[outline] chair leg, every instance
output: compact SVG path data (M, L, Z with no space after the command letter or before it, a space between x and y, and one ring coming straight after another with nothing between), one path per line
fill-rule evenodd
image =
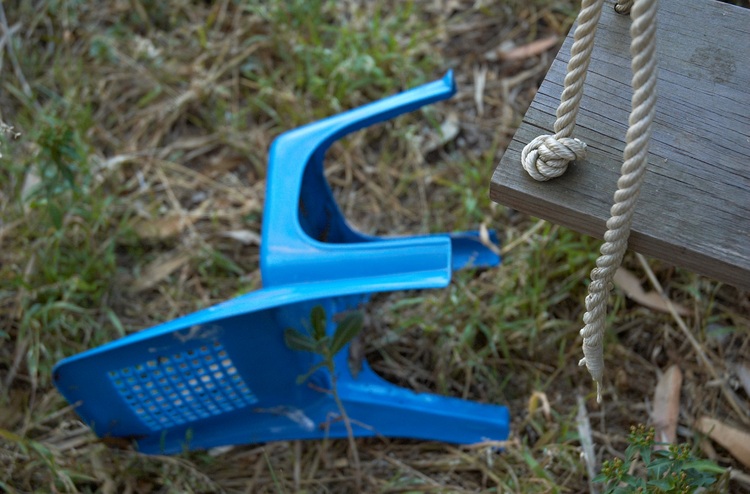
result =
M427 393L417 393L386 381L373 372L365 362L357 378L353 380L347 370L338 380L338 390L347 414L351 420L355 436L375 436L398 437L468 444L490 440L506 440L509 432L509 410L503 406L485 404ZM344 426L331 427L331 436L345 436Z
M452 251L452 270L457 270L469 267L484 268L493 267L499 265L501 260L500 256L497 252L486 245L480 240L480 233L477 231L469 231L465 232L457 232L449 234L451 239ZM488 231L488 239L495 247L499 244L496 231Z

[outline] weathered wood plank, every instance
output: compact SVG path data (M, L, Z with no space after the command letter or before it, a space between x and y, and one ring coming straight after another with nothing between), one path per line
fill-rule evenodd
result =
M633 222L630 248L742 288L750 289L750 10L710 0L660 0L658 19L659 70L657 112L654 123L648 169ZM629 18L615 13L611 5L605 5L574 135L588 144L588 159L571 165L564 176L547 182L537 182L530 178L519 163L522 147L539 134L551 134L572 42L572 29L515 136L492 177L490 196L497 202L593 236L603 237L621 163L630 105L631 89Z

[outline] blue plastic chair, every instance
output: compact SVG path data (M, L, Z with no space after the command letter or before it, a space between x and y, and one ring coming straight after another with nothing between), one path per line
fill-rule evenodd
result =
M277 138L270 151L261 245L261 269L264 287L311 281L360 278L367 280L412 274L406 277L402 289L444 287L449 283L452 269L467 267L491 267L499 264L500 257L481 242L477 231L394 238L383 238L366 235L355 230L347 223L334 198L324 175L323 163L326 151L332 143L350 133L417 109L425 105L451 97L456 91L452 72L448 72L442 79L290 131ZM490 232L490 241L497 243L496 232Z
M282 332L287 326L303 332L313 306L322 305L328 316L328 333L333 335L335 315L359 305L365 298L356 282L341 280L316 284L310 283L262 289L224 303L129 336L59 362L52 373L56 386L98 436L132 439L144 453L174 453L190 449L281 440L346 437L346 431L331 393L331 375L320 369L303 385L295 381L321 359L315 354L290 350L285 344ZM365 363L355 379L350 373L345 351L336 356L339 394L351 419L355 436L388 436L467 443L508 438L509 413L506 407L484 404L403 389L380 378ZM388 291L390 284L370 288Z
M405 289L445 287L453 269L466 266L493 266L500 258L480 242L476 232L385 239L364 235L349 227L335 202L323 175L322 160L328 146L342 135L452 95L455 90L450 72L445 79L281 135L272 146L269 168L260 261L265 288L224 303L129 336L59 362L53 371L56 386L98 435L131 439L145 453L172 453L187 449L282 440L347 436L331 394L332 376L320 369L303 385L295 380L321 360L319 356L286 348L283 332L287 327L303 331L312 307L322 305L329 318L327 330L332 336L335 316L366 302L372 293ZM467 443L508 438L508 408L407 390L381 379L365 362L355 378L348 368L348 346L336 356L338 392L353 423L355 437L377 435Z

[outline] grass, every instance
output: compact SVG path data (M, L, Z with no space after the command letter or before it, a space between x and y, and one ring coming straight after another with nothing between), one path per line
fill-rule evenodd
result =
M11 35L0 65L0 120L20 133L0 132L0 486L11 492L353 492L356 478L347 460L347 441L271 443L165 457L140 455L122 444L96 439L51 385L50 369L61 358L260 287L256 234L260 231L267 150L274 137L286 130L440 77L450 67L456 71L460 92L454 99L350 136L334 145L327 155L327 174L344 212L363 232L395 234L479 228L481 224L500 230L505 248L503 266L493 270L457 273L448 289L377 295L368 308L365 354L377 373L411 389L509 405L513 418L511 440L503 451L406 440L357 439L366 492L580 492L589 490L576 423L578 394L587 399L598 458L623 457L631 424L647 423L657 370L678 362L685 372L680 440L694 442L691 424L701 414L744 423L668 315L647 310L614 292L605 357L608 367L604 406L596 408L588 375L576 366L585 284L599 245L595 240L490 203L487 194L489 178L546 71L552 54L515 63L487 62L482 55L507 39L518 45L567 30L577 7L568 1L451 2L446 9L433 2L300 1L234 2L96 2L62 0L3 3ZM750 339L747 294L653 260L651 265L672 300L690 309L688 323L704 352L723 376L731 374L730 362L740 361ZM461 125L458 137L428 152L424 146L452 114ZM487 68L483 110L474 101L475 69ZM724 450L706 450L720 465L742 469ZM635 258L627 256L625 266L646 280ZM509 86L508 81L525 70L530 76ZM749 485L732 480L733 493ZM735 392L746 408L747 395ZM550 409L538 405L542 395Z

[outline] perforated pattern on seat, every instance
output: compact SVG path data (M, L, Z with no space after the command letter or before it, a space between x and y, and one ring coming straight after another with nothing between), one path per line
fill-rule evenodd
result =
M108 373L111 382L139 419L153 430L163 429L224 413L256 403L258 400L242 378L219 340L181 352L162 356L128 367L113 370Z

